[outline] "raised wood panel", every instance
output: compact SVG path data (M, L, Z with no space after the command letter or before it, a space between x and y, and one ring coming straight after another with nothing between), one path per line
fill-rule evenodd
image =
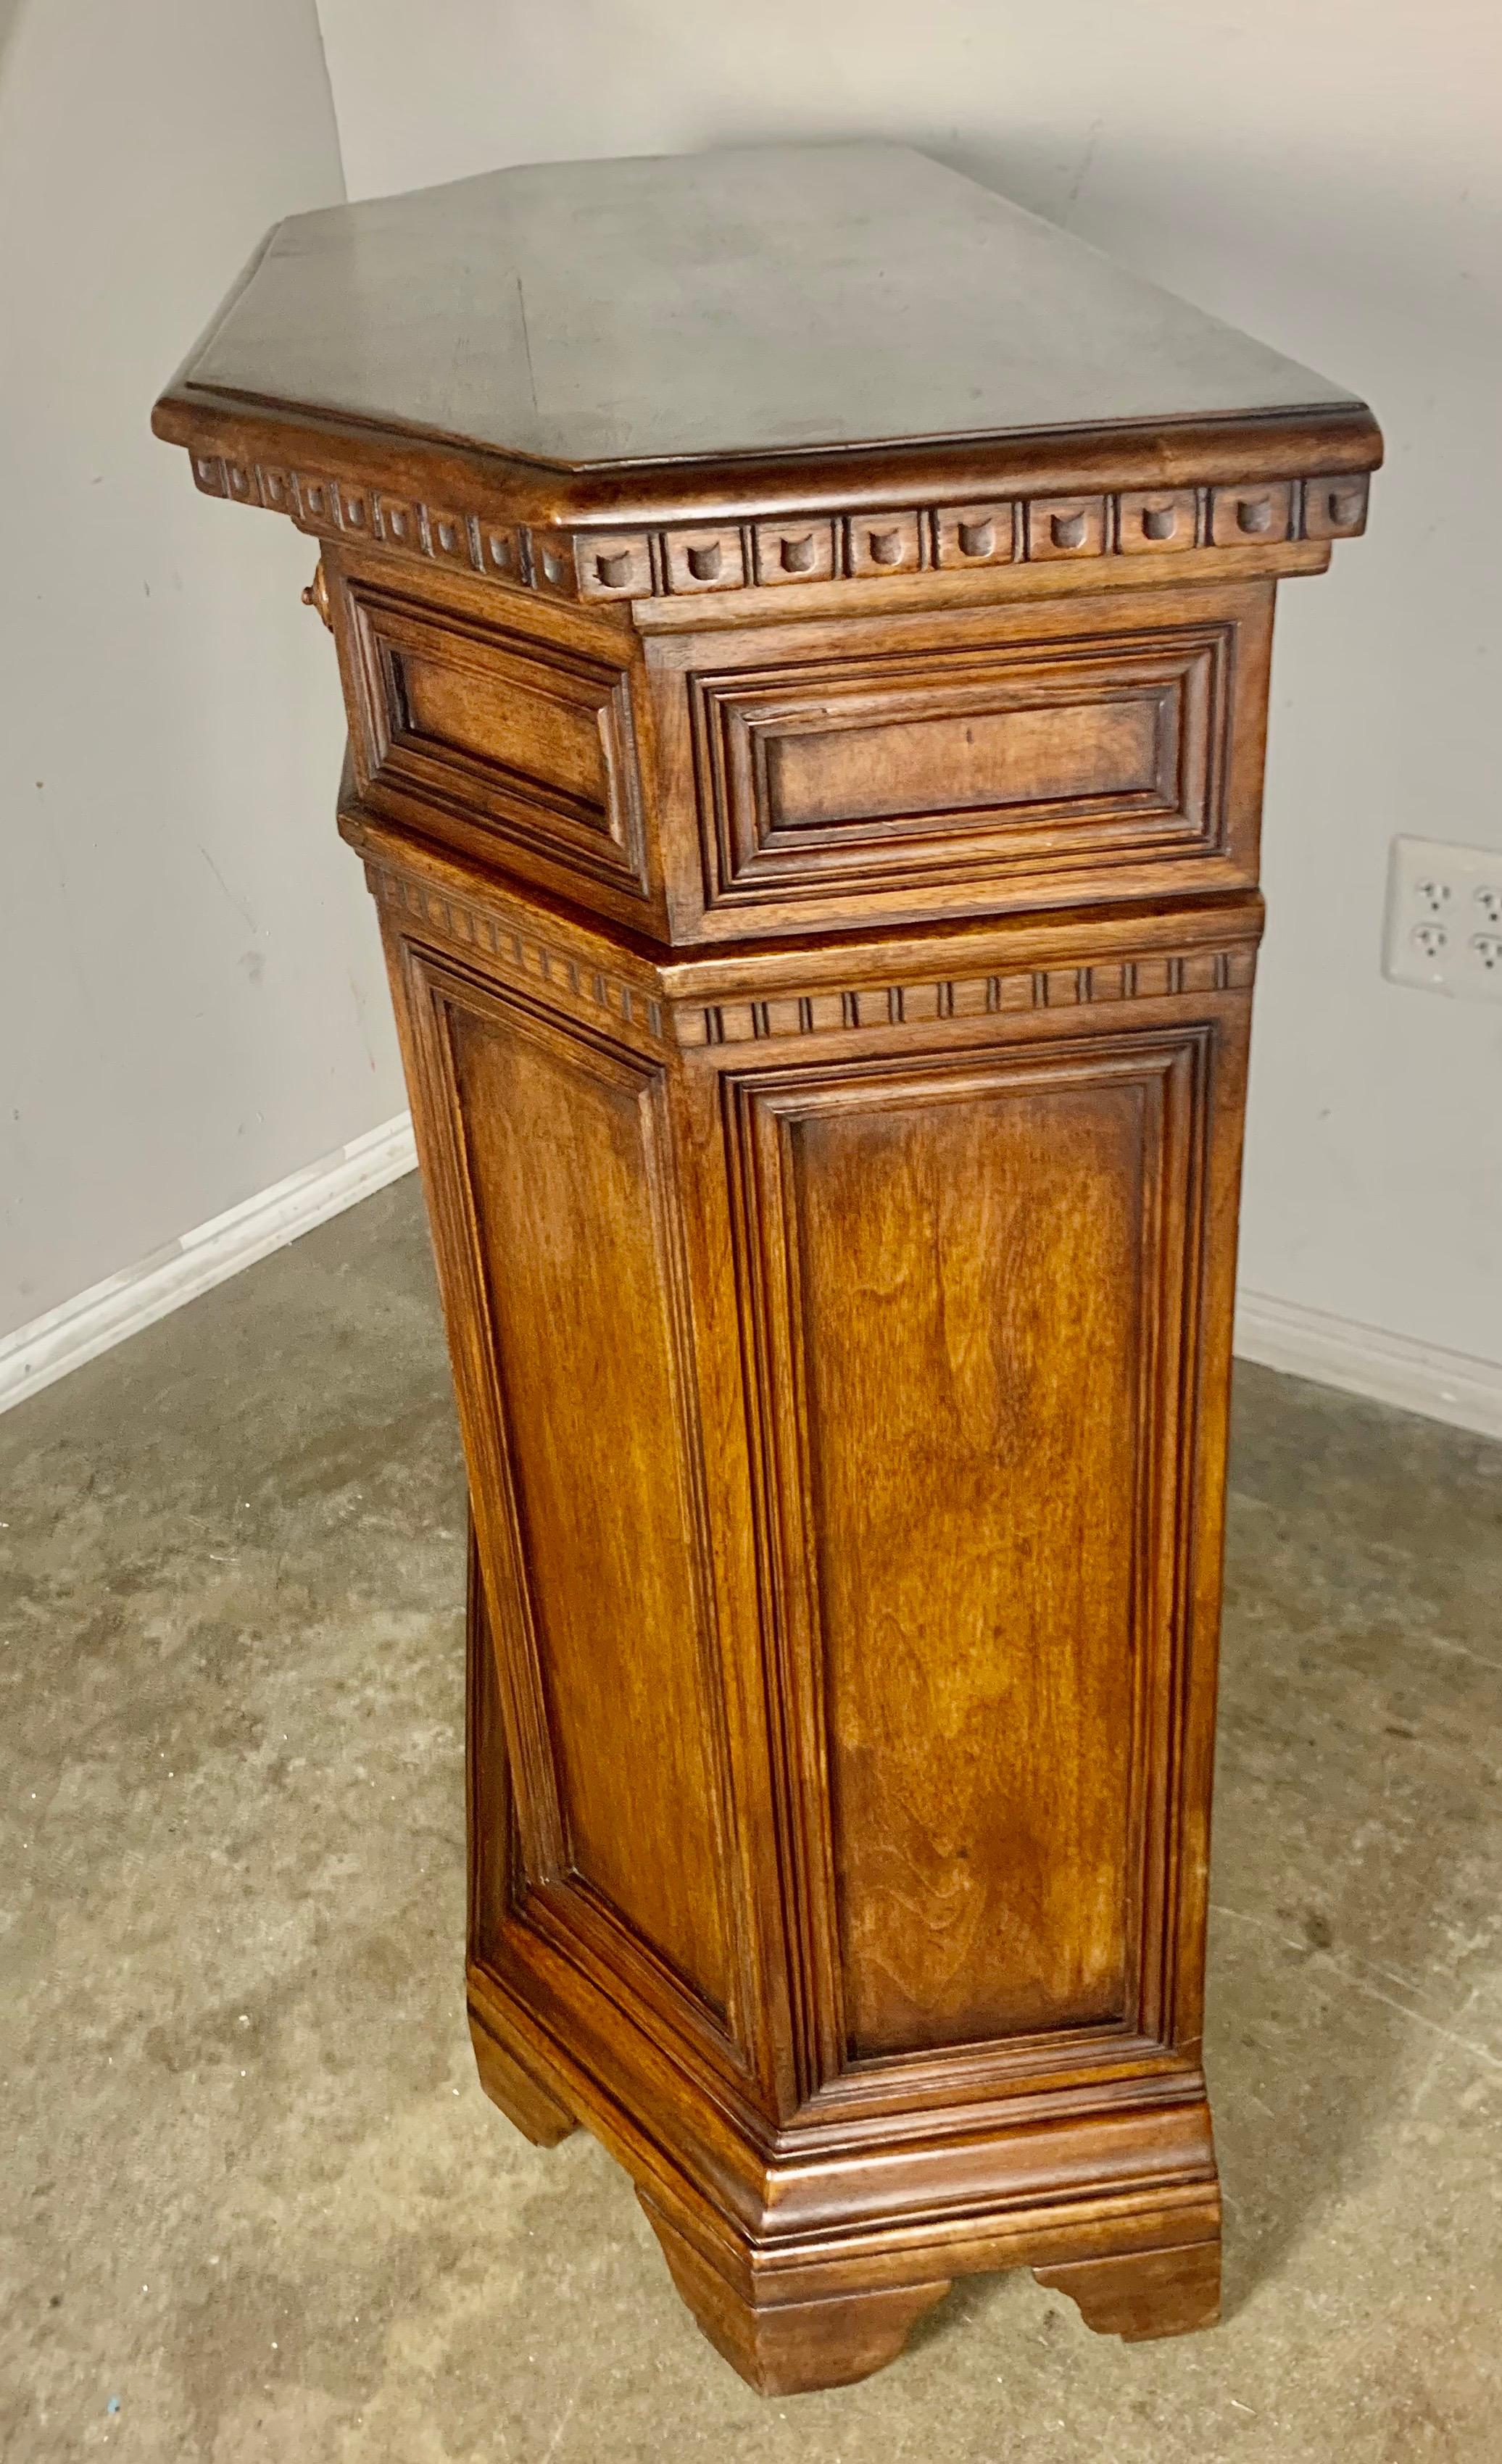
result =
M661 1072L509 1005L449 1000L447 1039L511 1490L514 1561L486 1570L498 1588L513 1683L524 1696L552 1802L526 1803L526 1760L517 1771L531 1885L573 1888L612 1916L716 2014L730 2011L730 1934L723 1896L722 1790L714 1674L701 1593L692 1410L681 1351L679 1282L666 1192Z
M959 1100L848 1107L801 1121L794 1133L800 1278L830 1760L831 1811L850 2051L857 2057L1125 2018L1133 1877L1125 1865L1132 1750L1133 1540L1143 1089L1138 1085L980 1092Z
M577 697L568 692L569 679L513 662L496 662L489 671L458 665L445 646L427 655L415 648L401 652L392 646L388 708L402 741L439 759L455 756L513 774L532 790L570 805L580 825L610 839L609 782L597 697L587 692Z
M365 580L348 583L349 648L363 785L374 806L420 816L432 834L467 847L489 834L496 858L506 864L540 859L588 898L600 886L637 904L648 892L633 715L627 671L577 649L538 642L488 622L467 621L456 612L436 616Z
M1185 592L1176 605L1148 590L1093 601L877 617L860 627L828 620L650 640L660 764L657 796L679 937L755 937L890 916L894 921L1253 884L1271 593L1263 583Z
M716 905L767 894L959 882L1002 869L1049 875L1140 853L1217 851L1225 843L1223 740L1227 717L1228 627L1187 627L1122 641L1119 646L999 644L937 651L853 648L827 662L695 676L692 691L709 807L702 815Z
M996 710L988 693L942 694L946 706L842 725L781 726L774 720L759 749L764 760L765 835L796 830L806 844L815 831L843 824L928 821L941 815L958 826L968 813L1020 812L1098 803L1156 806L1173 815L1178 802L1176 694L1150 685L1134 691Z
M972 2049L990 2073L1009 2043L1038 2070L1114 2036L1135 2057L1160 2036L1169 1897L1146 1849L1173 1749L1167 1689L1182 1616L1173 1557L1190 1505L1177 1441L1181 1367L1198 1299L1188 1255L1199 1226L1195 1114L1204 1111L1203 1029L1173 1039L1124 1031L1056 1050L759 1073L735 1081L747 1188L755 1187L752 1344L772 1462L772 1592L784 1628L779 1657L802 1701L792 1832L813 1841L806 1887L816 2002L806 2066L810 2084L900 2057Z

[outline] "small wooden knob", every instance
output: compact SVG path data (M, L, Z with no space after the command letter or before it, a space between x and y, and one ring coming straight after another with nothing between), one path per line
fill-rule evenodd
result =
M332 629L332 621L326 577L320 557L313 578L301 594L302 604L316 608L324 626Z

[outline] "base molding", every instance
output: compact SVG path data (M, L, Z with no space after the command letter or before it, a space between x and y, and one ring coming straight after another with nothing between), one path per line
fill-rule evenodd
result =
M1220 2316L1221 2245L1218 2228L1195 2241L1138 2245L1068 2259L1044 2258L1049 2240L1071 2247L1075 2233L1068 2224L1041 2225L1031 2236L1032 2246L955 2253L924 2243L875 2261L857 2236L844 2260L826 2255L823 2291L799 2295L790 2289L798 2279L761 2253L718 2248L699 2232L674 2220L652 2192L638 2184L637 2194L665 2255L675 2288L709 2341L759 2393L784 2396L851 2384L881 2370L899 2356L917 2321L944 2298L957 2273L990 2272L1031 2261L1037 2281L1073 2300L1089 2329L1133 2342L1169 2337L1215 2324Z
M0 1412L10 1408L416 1167L411 1116L405 1111L247 1199L0 1339Z
M1038 2282L1073 2299L1087 2325L1095 2332L1137 2342L1188 2332L1216 2323L1220 2317L1221 2244L1217 2238L1166 2249L1131 2253L1033 2269Z
M707 2338L757 2392L779 2396L852 2384L896 2360L916 2321L940 2300L956 2277L1030 2268L1041 2282L1072 2299L1091 2329L1133 2341L1180 2334L1214 2323L1219 2315L1221 2203L1204 2094L1178 2106L1123 2113L1115 2124L1089 2115L1060 2116L1054 2129L1018 2123L999 2109L990 2138L968 2147L963 2182L931 2169L910 2145L895 2168L875 2150L823 2166L812 2150L762 2151L704 2124L687 2082L632 2063L632 2031L618 2030L606 2081L583 2057L603 2048L582 2011L554 2010L569 2039L552 2035L497 1979L471 1964L468 1980L472 2035L484 2089L534 2145L554 2145L580 2121L628 2170L681 2298ZM827 2195L799 2196L822 2174Z
M544 2148L558 2145L577 2128L576 2119L552 2083L543 2081L512 2052L503 2047L472 2006L468 2016L477 2073L483 2091L531 2144Z
M931 2278L913 2284L862 2289L807 2300L767 2301L748 2296L710 2262L690 2238L676 2229L651 2197L638 2189L638 2198L661 2246L676 2289L709 2341L759 2394L782 2396L853 2384L887 2365L898 2356L916 2321L950 2290L948 2277Z
M1502 1438L1502 1364L1387 1332L1299 1304L1243 1288L1237 1294L1234 1348L1237 1355L1281 1373L1296 1375L1492 1438Z

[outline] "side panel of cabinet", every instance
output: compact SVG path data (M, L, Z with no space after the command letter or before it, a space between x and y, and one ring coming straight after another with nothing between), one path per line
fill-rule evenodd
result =
M493 877L500 872L643 931L660 931L666 922L659 831L649 791L653 736L642 660L630 625L620 615L523 600L453 571L424 578L419 592L398 560L343 541L324 547L323 565L349 722L352 782L366 811Z
M1182 2034L1174 1981L1185 1789L1202 1846L1208 1773L1186 1757L1185 1680L1196 1538L1218 1553L1219 1480L1196 1496L1195 1453L1214 1028L1201 1022L1175 1031L1134 1029L985 1050L734 1072L727 1081L764 1493L774 1686L788 1698L788 1837L797 1842L808 1991L805 2093L923 2092L916 2064L1020 2079L1087 2060L1139 2059ZM1234 1105L1221 1138L1232 1182L1240 1120Z
M491 1883L482 1894L489 1927L539 1928L596 1976L627 1981L636 2001L738 2063L741 2020L735 1912L727 1883L729 1793L676 1199L671 1173L663 1066L407 949L399 967L475 1500L479 1568L492 1604L517 1837L503 1912ZM482 1872L497 1874L498 1842L475 1852Z

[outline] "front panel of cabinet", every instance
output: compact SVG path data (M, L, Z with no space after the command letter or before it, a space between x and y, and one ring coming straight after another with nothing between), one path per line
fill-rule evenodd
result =
M864 624L744 627L656 641L650 650L662 767L658 801L679 925L738 939L887 914L895 920L1141 894L1247 887L1254 881L1270 595L1265 585L1115 593L1109 598L870 620Z
M1161 1999L1171 1896L1148 1840L1179 1746L1172 1685L1187 1619L1174 1567L1196 1510L1181 1410L1184 1363L1195 1355L1210 1039L1204 1026L1168 1038L1123 1028L1057 1045L730 1076L758 1408L769 1469L767 1547L791 1701L793 1834L813 1841L805 1913L815 1990L808 2082L899 2087L903 2057L971 2054L987 2077L1146 2047L1172 2032Z
M845 1085L831 1103L784 1117L800 1304L790 1371L807 1433L808 1492L847 2045L851 2058L1124 2018L1135 1874L1131 1871L1134 1529L1141 1186L1153 1163L1142 1085L967 1084L948 1076L930 1088L909 1078L876 1091Z
M1219 751L1225 732L1228 634L1221 627L1129 636L1115 650L990 647L949 652L850 652L827 662L696 676L690 689L708 797L717 905L741 904L761 894L973 879L1005 863L1064 866L1164 847L1195 852L1223 840Z

